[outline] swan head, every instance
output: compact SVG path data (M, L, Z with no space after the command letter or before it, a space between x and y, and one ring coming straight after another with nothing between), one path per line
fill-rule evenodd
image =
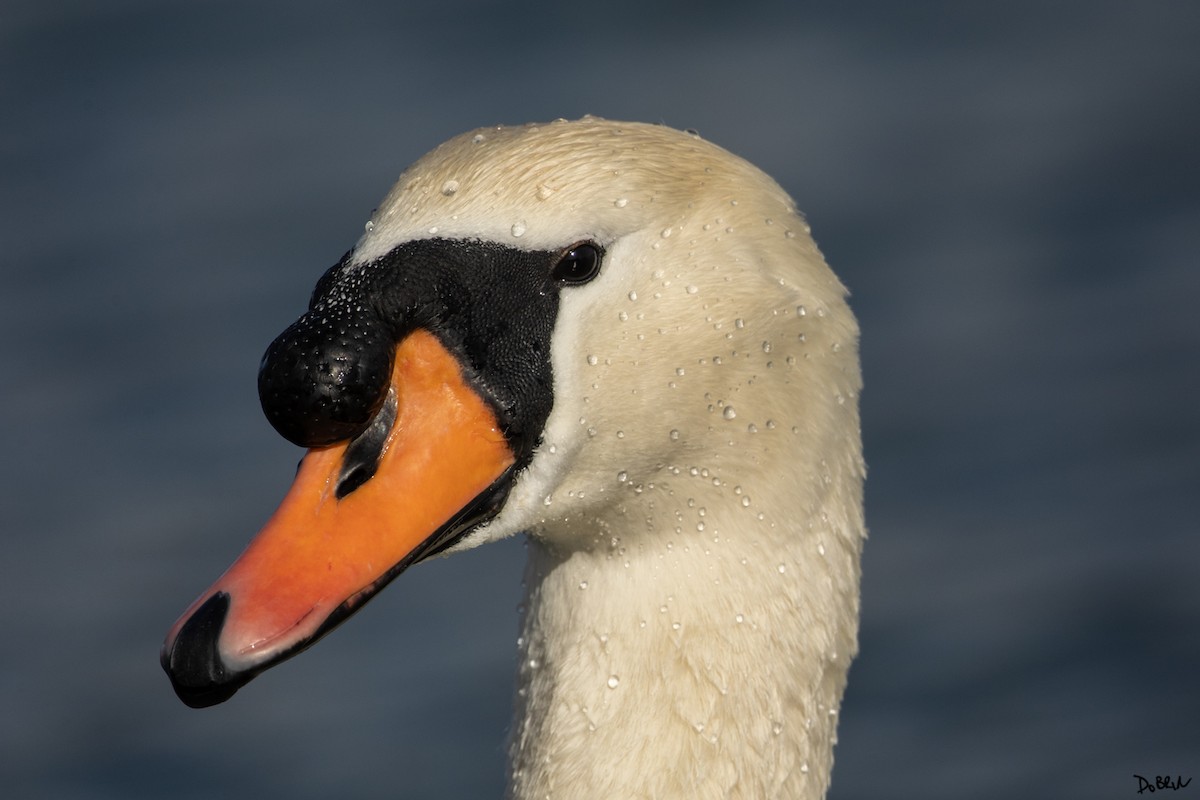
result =
M265 414L282 435L309 450L280 509L236 563L185 612L166 637L161 660L182 700L197 707L222 702L257 673L311 645L413 562L527 531L558 548L594 548L637 498L665 484L690 480L740 506L752 492L758 509L786 496L788 508L860 507L857 328L842 287L821 256L787 193L757 168L694 135L658 126L585 118L580 121L480 129L447 141L408 168L378 208L355 247L320 280L306 313L273 342L264 358L258 381ZM824 502L842 492L846 503Z

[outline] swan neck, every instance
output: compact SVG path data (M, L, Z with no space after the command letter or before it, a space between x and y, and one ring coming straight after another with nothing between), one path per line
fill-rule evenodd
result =
M623 507L626 517L645 510L648 531L619 538L604 532L631 528L606 525L572 537L530 537L518 675L517 714L511 741L511 798L668 797L763 798L820 798L828 787L839 705L857 634L858 535L836 530L835 515L816 511L813 525L788 525L745 511L737 501L682 505L689 513L671 511L671 495L663 493ZM566 549L553 542L590 541L587 548Z

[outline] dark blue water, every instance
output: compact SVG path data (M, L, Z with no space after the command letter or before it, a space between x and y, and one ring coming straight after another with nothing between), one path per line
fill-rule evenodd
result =
M262 678L224 706L198 713L178 704L156 662L160 638L177 613L228 564L282 497L298 454L261 419L254 382L261 350L301 309L316 277L355 241L368 214L406 164L448 136L479 125L595 114L691 127L773 173L808 214L823 251L850 287L864 332L864 427L870 467L862 645L842 715L833 798L1117 798L1136 794L1135 774L1200 776L1200 536L1200 321L1200 6L1190 2L943 4L856 3L810 10L797 3L539 4L487 3L128 3L8 2L0 15L0 302L3 553L0 566L0 782L7 796L27 798L499 797L523 554L518 540L414 568L324 644Z

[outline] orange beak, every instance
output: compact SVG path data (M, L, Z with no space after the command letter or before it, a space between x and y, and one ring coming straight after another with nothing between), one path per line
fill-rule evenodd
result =
M242 555L174 624L163 646L162 661L182 701L197 708L223 701L260 671L306 648L341 622L407 566L452 544L475 524L495 513L503 499L515 457L492 411L465 380L457 359L430 333L418 329L397 345L391 381L397 412L372 475L349 491L338 491L339 475L344 481L349 442L308 450L282 504Z

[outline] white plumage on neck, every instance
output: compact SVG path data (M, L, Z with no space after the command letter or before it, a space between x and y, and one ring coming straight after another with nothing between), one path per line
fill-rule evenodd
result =
M537 126L483 129L452 140L410 167L380 208L355 254L365 262L408 240L432 236L493 240L530 249L560 248L587 238L606 248L602 274L588 286L564 290L552 344L555 401L540 447L498 516L459 544L460 549L527 530L530 534L510 787L513 798L822 798L829 782L838 706L856 647L863 470L859 440L857 330L840 283L829 270L786 194L757 168L696 137L666 128L590 119Z

